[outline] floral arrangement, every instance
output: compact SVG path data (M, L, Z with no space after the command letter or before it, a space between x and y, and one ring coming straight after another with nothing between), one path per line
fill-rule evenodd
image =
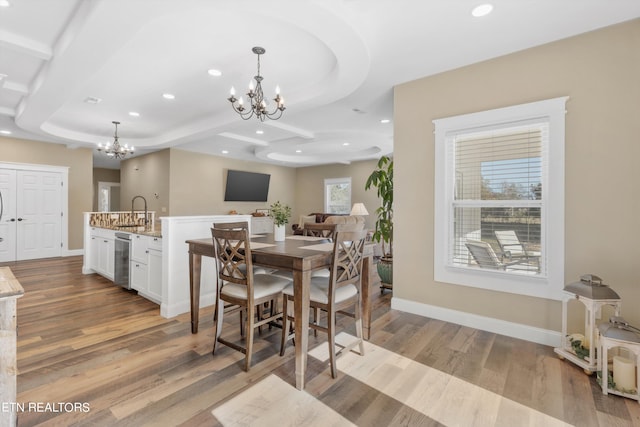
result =
M282 226L288 223L291 216L291 208L287 205L281 204L281 202L277 201L270 206L270 215L273 219L276 226Z

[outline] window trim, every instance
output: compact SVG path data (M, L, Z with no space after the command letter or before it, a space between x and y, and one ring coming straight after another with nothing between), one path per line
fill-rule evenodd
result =
M530 296L561 300L564 283L564 175L565 105L568 97L561 97L552 99L434 120L435 130L434 263L434 281ZM447 144L450 137L457 134L502 127L529 120L545 120L549 126L549 137L546 148L546 156L547 168L543 183L545 198L542 215L544 219L541 232L545 247L544 260L546 267L546 276L527 276L497 271L463 268L448 265L449 235L452 231L452 214L448 204L452 200L455 177L454 167Z
M328 190L328 186L338 184L349 184L349 200L348 207L350 210L352 203L351 205L352 195L352 181L351 177L345 177L343 178L330 178L324 179L324 213L335 213L329 211L329 203Z

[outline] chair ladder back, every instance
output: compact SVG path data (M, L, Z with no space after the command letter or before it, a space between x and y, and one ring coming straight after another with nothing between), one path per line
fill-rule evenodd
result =
M330 278L330 293L333 297L337 288L351 284L355 284L359 287L360 280L362 272L362 263L364 247L366 239L366 231L338 231L335 236Z
M303 234L304 236L323 237L330 239L334 239L336 228L336 224L312 223L304 223Z
M248 292L251 291L253 279L252 274L252 264L251 251L249 242L248 229L243 229L233 230L218 228L211 229L213 239L215 255L217 261L218 277L222 282L222 286L226 282L234 283L244 285L248 287Z
M225 222L213 223L213 228L219 229L234 230L248 229L249 227L248 222L244 221L239 221L235 222Z

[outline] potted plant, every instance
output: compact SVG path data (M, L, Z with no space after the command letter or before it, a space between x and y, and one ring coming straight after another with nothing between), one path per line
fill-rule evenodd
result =
M287 205L283 205L279 200L270 206L270 215L273 219L274 223L274 241L284 241L285 237L285 226L288 222L291 216L291 208Z
M369 190L372 186L377 189L377 195L381 200L381 206L376 209L376 213L377 217L375 225L375 230L372 237L374 241L382 242L383 257L380 260L377 265L378 272L383 283L392 284L393 272L392 266L393 248L393 159L388 156L384 156L379 159L376 168L367 179L365 186L365 190Z

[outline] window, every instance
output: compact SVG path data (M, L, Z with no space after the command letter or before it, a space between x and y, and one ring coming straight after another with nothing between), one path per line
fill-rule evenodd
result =
M560 299L564 278L564 112L566 97L433 121L436 128L436 176L434 272L437 281L535 296Z
M342 214L349 214L351 209L351 177L347 178L325 179L324 183L325 189L325 213Z

